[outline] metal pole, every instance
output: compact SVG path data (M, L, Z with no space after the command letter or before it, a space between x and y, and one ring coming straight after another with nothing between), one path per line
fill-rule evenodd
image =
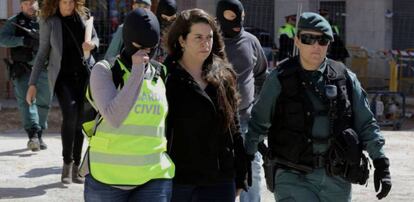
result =
M296 32L298 31L298 23L300 16L302 12L302 3L299 3L298 6L296 16L296 23L295 28ZM298 50L296 46L294 45L292 56L297 56L298 54ZM295 33L296 36L297 34L298 33Z

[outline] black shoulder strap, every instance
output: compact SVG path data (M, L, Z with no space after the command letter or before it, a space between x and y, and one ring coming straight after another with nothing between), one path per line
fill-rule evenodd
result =
M112 64L112 69L111 67L113 81L116 88L121 87L123 87L124 83L123 78L124 73L125 75L125 71L121 69L120 65L117 59L116 61L115 59L114 64Z
M343 63L328 59L327 64L327 78L331 84L332 84L336 85L338 89L338 93L340 93L343 101L346 101L344 102L342 107L344 111L342 113L342 118L345 122L345 118L348 117L349 125L352 126L353 122L352 97L353 87L351 79L348 73L348 69Z
M327 72L326 70L327 75L327 79L338 85L338 87L345 86L341 88L344 88L346 85L346 89L339 89L346 92L346 90L350 93L347 93L350 100L351 100L350 96L352 95L352 83L350 77L348 73L348 69L343 63L328 59L327 64Z
M165 66L163 65L159 62L155 60L150 60L150 64L155 68L156 72L154 77L154 81L157 81L158 78L161 78L165 83L165 81L167 74Z
M327 68L326 75L328 79L333 81L334 80L342 79L346 79L347 69L347 68L343 63L339 62L329 59L327 59Z

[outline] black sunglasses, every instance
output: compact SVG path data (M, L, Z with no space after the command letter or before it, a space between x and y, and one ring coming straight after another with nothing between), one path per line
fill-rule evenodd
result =
M330 40L329 38L323 35L319 35L305 34L300 34L299 38L300 36L301 43L308 45L312 45L316 43L316 40L320 46L325 46L329 44Z

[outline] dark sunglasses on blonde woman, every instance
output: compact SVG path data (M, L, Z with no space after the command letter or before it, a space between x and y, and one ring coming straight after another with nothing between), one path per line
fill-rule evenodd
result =
M300 37L301 43L308 45L312 45L316 43L317 41L320 46L325 46L329 44L330 39L323 35L319 35L305 34L300 34L299 39Z

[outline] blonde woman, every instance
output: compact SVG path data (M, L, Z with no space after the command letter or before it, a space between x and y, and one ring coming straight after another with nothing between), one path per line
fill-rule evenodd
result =
M78 174L78 166L80 166L83 141L83 136L81 129L83 105L83 101L85 93L85 86L89 76L88 70L84 63L83 56L83 51L91 51L99 45L99 40L94 30L91 41L84 41L85 26L85 22L88 18L88 10L84 5L84 0L44 0L41 11L39 51L36 56L29 82L29 88L26 96L26 100L30 105L36 96L37 89L35 85L39 77L43 64L48 61L48 71L49 89L56 94L62 111L63 119L61 130L62 143L63 167L61 179L62 183L67 184L72 182L81 184L85 181Z

